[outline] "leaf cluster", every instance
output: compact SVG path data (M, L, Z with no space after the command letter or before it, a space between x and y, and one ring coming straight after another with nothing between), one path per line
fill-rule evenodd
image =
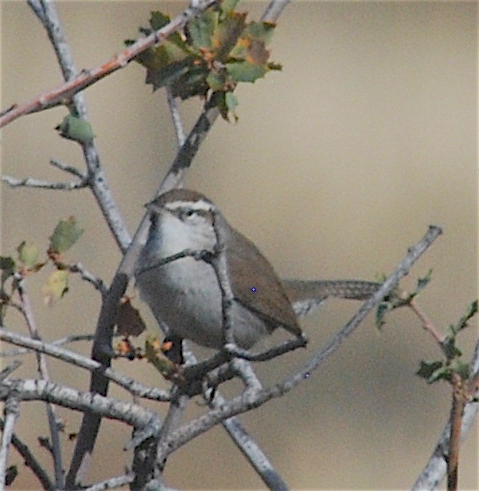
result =
M468 307L466 312L456 324L449 326L448 332L441 343L442 350L445 356L445 360L422 361L419 369L416 374L431 383L441 380L451 382L454 374L458 374L462 380L468 380L470 376L470 372L469 363L462 361L462 352L457 346L457 340L458 334L467 328L470 320L478 311L478 301L474 300Z
M0 256L0 321L3 321L7 307L12 304L12 298L18 288L18 279L40 271L49 261L54 264L55 269L48 277L42 288L46 304L51 304L65 295L68 290L69 270L68 266L63 260L64 253L72 247L82 234L83 230L79 228L74 217L69 217L68 219L60 220L49 239L49 245L47 251L47 259L40 259L40 248L35 244L31 244L24 241L17 247L15 256Z
M380 303L376 311L376 325L379 329L385 325L385 318L388 313L396 309L407 305L420 293L424 290L431 280L432 276L432 269L423 277L418 278L415 290L411 292L400 291L398 285L391 293L391 294ZM382 282L385 278L379 278L378 281Z
M152 84L154 90L167 85L171 88L172 95L184 100L196 96L204 98L211 94L210 104L217 107L226 120L231 113L236 120L234 112L238 102L233 92L239 82L254 82L265 75L268 71L281 69L280 65L270 62L267 47L275 28L274 24L262 22L246 22L246 14L233 10L239 0L225 0L189 22L183 32L176 32L163 41L160 46L149 48L135 59L147 69L146 84ZM148 28L139 28L140 32L147 35L165 26L171 20L168 16L155 10L151 15ZM132 44L134 40L125 40L126 45Z

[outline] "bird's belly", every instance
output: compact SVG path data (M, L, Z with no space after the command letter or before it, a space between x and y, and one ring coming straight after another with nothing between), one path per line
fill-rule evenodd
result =
M140 273L137 278L137 282L141 296L149 305L158 321L166 323L171 333L193 341L200 345L219 349L223 344L223 328L221 298L221 294L213 268L204 262L188 257L180 259L169 264ZM249 348L262 336L268 332L264 323L248 310L235 301L232 308L233 328L235 340L240 347Z

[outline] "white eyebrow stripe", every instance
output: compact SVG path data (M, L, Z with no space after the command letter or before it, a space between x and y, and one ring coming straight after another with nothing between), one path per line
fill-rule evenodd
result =
M196 210L211 211L212 207L212 203L204 200L194 201L182 201L176 200L178 201L172 201L165 204L165 208L171 211L182 209L189 209Z

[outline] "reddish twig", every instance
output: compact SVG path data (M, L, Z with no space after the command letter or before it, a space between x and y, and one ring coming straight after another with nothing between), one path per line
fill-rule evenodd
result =
M54 107L58 105L67 103L74 95L113 72L124 67L137 56L149 48L162 42L174 32L184 27L186 23L218 0L202 0L197 2L175 18L165 26L146 37L140 39L130 46L101 65L91 69L84 69L75 77L63 84L39 95L31 100L22 104L14 104L0 116L0 128L22 116Z

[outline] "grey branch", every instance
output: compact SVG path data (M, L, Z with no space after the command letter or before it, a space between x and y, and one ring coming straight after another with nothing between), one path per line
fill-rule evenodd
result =
M0 400L6 401L12 392L16 393L20 401L43 401L81 412L93 412L107 418L123 422L135 428L142 428L150 426L154 428L153 433L158 433L161 427L161 421L156 413L137 404L126 402L79 390L43 380L33 379L17 379L15 380L7 380L0 384Z
M5 421L3 429L0 450L0 490L3 491L5 484L7 461L10 446L14 432L14 428L19 412L19 403L17 395L15 391L12 391L6 399L4 411L5 413Z
M40 179L32 178L26 178L22 179L16 178L12 176L7 175L3 175L2 180L14 188L17 187L27 187L40 189L68 191L82 189L88 186L88 180L82 180L67 182L53 182Z
M95 372L101 369L104 376L129 392L133 395L159 401L169 401L169 392L156 388L146 387L131 378L112 369L103 367L100 363L89 358L74 352L49 343L23 336L15 332L2 328L0 331L0 340L39 352L43 353L79 367Z
M179 109L177 102L173 96L172 91L169 85L166 85L166 91L168 104L177 140L178 146L179 148L184 144L186 137L180 114Z
M64 485L63 459L59 431L60 426L55 406L47 402L46 409L52 447L52 452L55 475L55 485L61 489ZM16 272L14 276L23 311L24 316L31 338L41 341L40 332L38 328L31 303L30 298L26 289L26 282L23 276ZM36 352L37 364L37 370L43 380L50 381L49 371L44 353Z
M50 162L51 165L58 168L59 169L74 175L78 177L82 180L86 180L88 177L88 175L75 167L69 165L57 160L58 159L51 159Z
M99 482L93 485L83 489L83 491L100 491L112 489L127 485L133 482L134 478L134 473L130 472L123 475L108 479L104 481Z

